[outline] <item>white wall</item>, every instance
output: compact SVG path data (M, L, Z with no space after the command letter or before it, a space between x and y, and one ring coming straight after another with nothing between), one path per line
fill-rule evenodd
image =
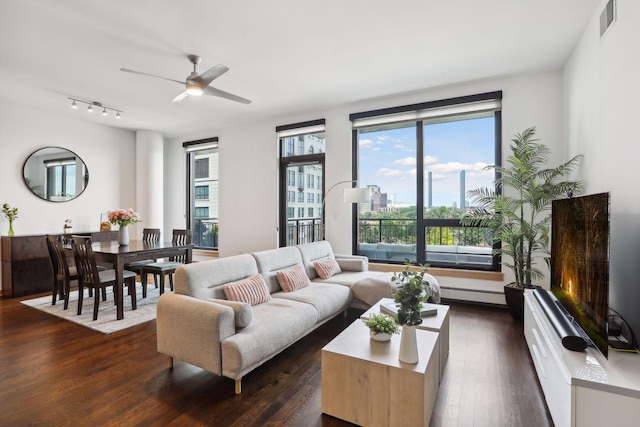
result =
M351 124L348 118L350 113L499 90L503 90L503 151L507 149L512 135L531 126L537 126L539 138L554 151L554 161L562 161L563 144L562 74L560 70L538 74L459 84L454 86L424 91L382 99L370 100L320 111L266 119L259 123L248 123L241 127L213 131L209 134L190 135L167 143L165 156L166 222L184 221L184 177L185 157L181 145L183 141L219 136L220 152L220 256L226 256L277 247L277 179L278 175L276 126L322 118L326 118L326 188L339 181L351 179ZM337 253L351 253L351 227L350 218L351 206L341 202L340 197L328 197L326 206L327 236ZM479 284L468 285L468 280L443 278L440 284L472 288ZM501 290L502 283L480 282L481 287ZM504 281L513 281L508 273Z
M567 149L571 154L580 153L585 155L582 177L586 184L586 193L611 192L610 279L610 307L620 312L632 326L637 334L640 329L640 264L637 259L640 252L640 202L637 173L640 156L637 125L640 94L640 57L638 53L638 41L640 37L640 3L636 0L618 0L617 5L618 18L602 40L600 38L598 16L605 4L604 0L593 18L564 70L564 79Z
M26 109L14 106L8 107L0 105L0 149L2 160L0 171L0 203L8 203L19 208L19 218L14 224L15 234L61 233L65 219L70 218L76 231L99 230L100 212L121 207L133 207L135 202L135 136L132 132L58 116L45 115L36 110ZM66 202L47 202L33 195L22 180L22 165L31 152L47 146L59 146L73 151L84 160L89 172L89 183L83 194L74 200ZM9 227L7 221L3 216L0 220L0 229L4 235Z
M76 232L99 230L101 212L120 207L133 207L135 202L135 138L132 132L72 119L44 114L37 110L13 106L0 105L0 151L1 155L0 180L0 204L5 203L19 208L19 217L14 223L15 235L50 233L62 233L65 219L71 219ZM27 188L22 179L23 163L32 152L47 146L59 146L73 151L84 160L89 172L89 183L82 195L74 200L66 202L48 202L37 197ZM0 234L6 235L9 223L2 214L0 218Z
M140 215L143 222L137 225L137 234L132 235L133 239L142 239L143 228L162 228L164 224L163 182L164 178L164 141L161 133L154 131L137 131L135 147L136 153L136 164L135 168L136 178L136 204L132 206ZM161 236L172 236L164 233Z

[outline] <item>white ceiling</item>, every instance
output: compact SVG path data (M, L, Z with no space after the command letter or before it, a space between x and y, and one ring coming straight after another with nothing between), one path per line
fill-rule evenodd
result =
M562 67L601 0L251 0L0 0L0 102L34 107L49 113L63 115L125 128L158 130L171 137L241 124L264 117L315 111L361 100L420 90L459 82ZM221 62L231 70L213 82L212 86L254 100L250 106L211 96L187 98L181 105L168 104L183 88L178 83L118 71L124 67L183 81L192 70L186 54L201 55L200 73ZM124 118L120 120L69 108L68 96L94 101L124 110Z

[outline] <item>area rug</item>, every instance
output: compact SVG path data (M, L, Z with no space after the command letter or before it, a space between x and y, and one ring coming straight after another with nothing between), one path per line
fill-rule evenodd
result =
M67 310L63 310L63 301L57 301L55 305L51 305L52 299L51 295L22 301L23 304L100 332L105 334L109 334L147 322L155 319L157 302L159 295L159 290L152 285L148 285L146 298L142 298L142 285L139 281L136 288L137 302L137 310L131 310L131 298L127 295L125 286L124 305L124 319L116 321L116 308L111 288L107 290L107 301L101 300L97 320L93 321L93 309L94 297L88 297L88 291L84 290L82 315L77 315L78 290L70 293L69 306Z

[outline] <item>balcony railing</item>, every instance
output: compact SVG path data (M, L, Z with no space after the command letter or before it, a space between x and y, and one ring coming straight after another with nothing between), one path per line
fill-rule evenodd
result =
M289 219L287 222L287 246L294 246L300 244L308 243L316 241L324 240L324 231L321 218L298 218L296 219Z
M427 221L424 239L426 247L420 260L433 266L474 268L486 270L496 268L490 240L486 229L474 227L462 227L458 219L436 219ZM390 262L404 262L407 258L412 262L418 262L417 233L417 219L408 219L374 218L376 219L360 219L359 224L358 253L368 257L373 261ZM289 219L287 227L287 238L288 246L322 240L324 236L321 219L316 218Z
M192 240L194 247L199 248L214 249L218 249L218 218L196 218L192 235Z
M431 265L444 267L451 266L488 269L494 266L492 248L486 229L475 227L463 227L458 219L432 219L426 221L424 241L426 246L423 260ZM402 219L376 218L374 219L360 219L359 224L359 237L358 252L373 260L388 261L404 261L408 259L413 262L418 261L417 252L417 219Z

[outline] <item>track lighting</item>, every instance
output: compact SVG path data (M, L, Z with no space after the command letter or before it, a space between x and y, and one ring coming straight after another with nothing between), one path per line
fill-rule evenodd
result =
M123 110L107 106L95 101L88 101L77 98L68 97L68 99L72 101L71 108L76 109L78 108L78 103L87 104L87 112L93 112L94 106L102 109L102 116L108 116L108 110L114 111L116 113L115 116L116 119L121 119Z

